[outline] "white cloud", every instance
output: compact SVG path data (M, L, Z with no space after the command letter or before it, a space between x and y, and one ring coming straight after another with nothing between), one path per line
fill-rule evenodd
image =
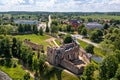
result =
M91 12L97 11L101 12L102 11L120 11L120 0L1 0L1 3L4 4L0 6L0 11L57 11L61 12L66 11L64 12L71 11L77 11L88 12L93 11ZM28 4L26 5L23 3L27 3L25 2L28 1Z

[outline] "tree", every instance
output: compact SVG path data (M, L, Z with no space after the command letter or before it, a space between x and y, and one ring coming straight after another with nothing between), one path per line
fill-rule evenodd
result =
M38 33L38 29L36 25L33 25L33 31L36 35Z
M92 31L90 36L90 40L94 42L100 42L102 40L103 32L99 29L95 29L97 30Z
M102 37L103 35L103 34L102 30L98 29L96 29L96 31L100 39Z
M53 25L58 26L58 22L56 21L52 21L51 26Z
M17 55L17 39L15 38L13 38L12 51L13 56L16 57Z
M43 35L43 31L42 27L40 27L39 34L42 35Z
M99 72L100 80L107 80L113 78L115 75L115 73L118 67L118 61L115 56L111 55L110 55L106 57L105 57L100 65L99 70Z
M90 40L94 42L98 42L98 35L96 31L94 31L91 33Z
M58 27L54 25L52 25L51 28L51 33L57 33L58 31Z
M88 22L93 22L92 18L88 18Z
M120 50L120 37L119 39L115 39L114 43L113 43L116 49Z
M49 28L47 24L45 32L48 33L49 33L50 29L49 31Z
M67 32L71 32L71 30L72 26L70 25L65 26L67 27Z
M116 72L115 77L116 78L119 80L120 78L120 67L119 67Z
M93 80L94 69L95 70L95 68L93 64L90 64L86 66L83 73L83 76L86 76L86 79L85 80ZM84 79L83 80L84 80Z
M82 25L78 27L78 33L81 34L82 29L86 26Z
M20 24L18 28L18 32L24 32L25 30L24 25Z
M120 62L120 50L116 50L114 56L115 54L115 56L118 60L119 64Z
M72 26L71 30L72 34L74 32L74 28Z
M109 80L119 80L116 78L112 78Z
M1 52L0 50L1 54L2 54L6 57L10 58L11 56L11 47L10 49L11 45L10 47L10 41L9 37L4 37L0 42L0 46L1 44L0 48Z
M70 43L73 41L71 35L69 34L67 34L64 39L64 42L65 44Z
M84 28L82 28L81 35L86 36L87 36L87 30L84 26Z
M109 27L109 26L106 22L103 27L104 29L108 29Z
M30 74L28 73L24 75L24 80L30 80Z
M88 45L87 45L85 49L87 53L89 53L93 54L94 52L94 46L90 44Z

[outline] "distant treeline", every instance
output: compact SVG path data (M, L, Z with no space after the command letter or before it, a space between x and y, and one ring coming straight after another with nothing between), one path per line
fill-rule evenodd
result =
M87 15L100 14L113 15L120 16L120 12L38 12L40 11L36 12L32 12L22 11L12 11L8 12L0 12L0 14L15 14L13 15L18 14L30 14L28 15L33 14L31 15L36 14L34 15L41 14L48 14L46 15L53 14L62 14L66 15L64 14L71 15Z

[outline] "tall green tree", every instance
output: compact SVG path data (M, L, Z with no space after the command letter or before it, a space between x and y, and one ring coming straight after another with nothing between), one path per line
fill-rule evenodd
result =
M42 27L40 27L39 34L42 35L43 35L43 31Z
M12 51L13 56L16 57L17 57L17 39L15 38L13 38Z
M71 30L72 26L70 25L65 26L67 27L67 32L71 32Z
M36 25L33 25L33 31L36 35L38 33L38 29Z
M79 29L77 29L79 34L81 34L82 30L82 29L86 26L82 25L77 28Z
M50 30L49 29L48 24L47 24L45 32L48 33L49 33Z
M90 40L94 42L100 42L102 40L103 32L99 29L95 29L97 30L92 31L90 36Z
M110 79L114 77L117 69L118 67L118 61L116 57L112 55L108 55L110 56L105 57L100 65L99 70L99 72L100 80L106 80Z
M87 36L87 30L84 26L84 28L82 28L81 35L86 36Z
M51 33L57 33L58 31L58 26L52 25L51 28Z
M4 37L0 42L1 47L0 45L1 50L0 48L1 52L0 50L1 54L2 54L6 57L10 57L9 58L13 55L11 55L11 50L10 41L9 37Z
M83 73L83 76L87 76L82 80L93 80L93 77L95 68L93 64L90 64L86 66Z
M119 67L116 72L115 77L116 78L119 80L120 78L120 67Z

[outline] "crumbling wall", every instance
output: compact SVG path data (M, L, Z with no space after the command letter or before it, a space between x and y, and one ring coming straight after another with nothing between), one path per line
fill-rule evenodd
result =
M60 65L67 69L76 74L81 74L83 72L84 68L84 66L82 64L81 67L78 67L71 62L69 61L64 59L64 61L63 59Z
M69 60L73 60L78 59L79 55L79 47L77 45L76 47L70 48L70 49L65 51L64 56L65 59Z
M56 49L49 47L47 47L47 61L52 64L54 65L55 63L55 55Z

